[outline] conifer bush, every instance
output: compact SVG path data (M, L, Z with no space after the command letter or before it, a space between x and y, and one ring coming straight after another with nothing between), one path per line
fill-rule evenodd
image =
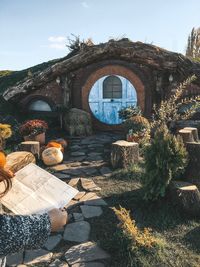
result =
M166 189L171 179L176 178L183 172L186 166L187 162L187 153L182 140L178 137L176 137L169 133L169 131L166 125L162 125L156 130L154 138L151 143L146 149L144 154L145 162L145 172L142 181L144 188L145 193L143 197L147 200L154 200L165 195Z

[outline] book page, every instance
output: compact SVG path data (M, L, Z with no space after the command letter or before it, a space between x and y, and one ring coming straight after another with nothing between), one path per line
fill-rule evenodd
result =
M54 208L61 208L70 202L70 201L79 191L75 189L51 174L31 162L30 164L26 166L15 174L15 178L12 179L13 184L11 189L1 200L2 204L16 214L26 215L46 212Z

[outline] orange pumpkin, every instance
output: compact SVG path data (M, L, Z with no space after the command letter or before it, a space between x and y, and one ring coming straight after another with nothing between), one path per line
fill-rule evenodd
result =
M63 153L64 151L64 149L60 143L54 141L50 141L47 145L46 148L54 147L60 149Z
M6 157L4 153L5 152L0 151L0 168L4 168L4 167L6 163Z

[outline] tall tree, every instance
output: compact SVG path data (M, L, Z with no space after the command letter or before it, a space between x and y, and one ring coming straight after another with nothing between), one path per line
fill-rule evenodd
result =
M189 36L188 37L188 41L186 51L186 56L193 58L200 58L200 27L196 29L194 28L193 28Z

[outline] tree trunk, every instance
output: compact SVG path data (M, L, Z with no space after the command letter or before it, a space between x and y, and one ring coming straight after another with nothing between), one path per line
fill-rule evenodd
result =
M186 168L185 175L184 175L187 180L188 181L194 184L200 189L200 143L192 142L188 143L186 143L186 148L189 156L189 160L188 164Z
M198 133L198 129L193 127L187 127L183 128L186 130L191 130L193 137L194 141L197 142L199 141Z
M113 168L125 168L134 163L139 161L139 147L138 143L123 141L125 140L120 140L112 144L111 149L111 163Z
M41 158L40 157L40 143L37 141L24 141L26 142L21 142L20 146L20 150L23 151L27 151L32 153L36 158L37 159Z
M193 216L200 216L200 193L196 186L192 184L185 182L181 182L173 181L170 186L172 197L176 203L177 202L185 212Z
M181 129L181 131L180 129L178 133L182 138L184 143L190 142L194 142L193 135L191 130Z

